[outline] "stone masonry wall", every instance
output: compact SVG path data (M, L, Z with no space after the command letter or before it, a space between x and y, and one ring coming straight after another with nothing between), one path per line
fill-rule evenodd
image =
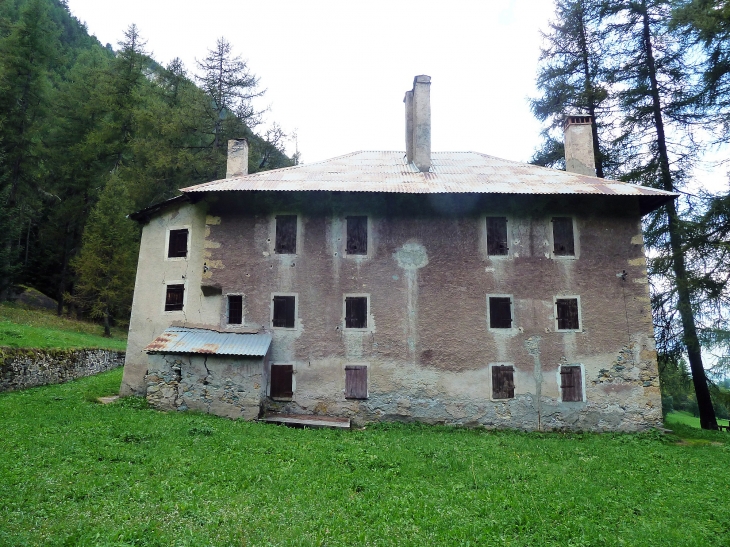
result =
M116 351L96 349L82 350L34 349L0 348L0 392L19 390L44 385L62 383L107 371L124 365L125 353Z
M154 355L149 355L149 368L145 377L147 400L153 406L161 410L194 410L231 418L254 419L258 417L263 394L263 360L259 358L247 358L226 356L200 355Z

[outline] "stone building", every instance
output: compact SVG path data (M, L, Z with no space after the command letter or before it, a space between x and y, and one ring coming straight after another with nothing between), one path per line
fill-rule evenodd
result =
M572 116L565 123L567 172L504 160L474 152L430 152L429 76L418 76L406 97L406 152L357 152L325 161L247 175L247 142L230 142L227 178L183 189L181 196L131 215L143 228L122 393L144 395L159 409L196 409L235 418L272 419L282 415L346 418L358 423L380 420L404 420L523 429L636 430L661 425L662 415L640 218L675 197L673 193L595 178L590 117Z

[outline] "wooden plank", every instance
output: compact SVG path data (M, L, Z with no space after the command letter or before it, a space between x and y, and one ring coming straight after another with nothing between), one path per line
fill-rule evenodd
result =
M325 416L303 415L275 414L263 416L260 421L271 423L277 423L292 426L297 426L315 428L326 428L349 429L351 424L349 419L336 417Z

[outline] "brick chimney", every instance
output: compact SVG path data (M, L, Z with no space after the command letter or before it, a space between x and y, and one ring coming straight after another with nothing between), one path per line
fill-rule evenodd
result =
M233 139L228 141L227 169L226 178L236 177L246 175L248 174L248 166L249 148L248 141L244 138L242 139Z
M592 129L592 118L588 115L575 115L566 117L564 128L564 142L566 171L589 176L596 176Z
M414 77L413 89L406 92L404 100L406 111L406 151L407 161L414 164L422 172L429 172L431 165L431 139L430 76L424 75Z

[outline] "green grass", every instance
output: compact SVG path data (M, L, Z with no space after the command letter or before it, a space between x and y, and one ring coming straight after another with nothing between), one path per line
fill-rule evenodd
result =
M699 429L700 427L700 419L689 412L683 411L674 411L667 414L665 418L665 425L670 428L680 424ZM719 425L728 425L728 420L721 419L717 419Z
M117 392L121 369L75 382L0 395L0 545L81 546L262 546L266 545L337 546L351 545L676 546L727 546L730 529L727 493L730 488L730 437L723 433L705 432L678 425L673 436L657 434L543 434L387 424L356 431L306 430L238 421L191 413L163 413L146 408L143 399L123 399L109 406L91 402L98 396Z
M74 320L64 317L58 317L55 313L44 310L27 309L21 306L9 304L0 304L0 346L30 348L55 348L64 349L87 348L100 348L124 351L126 347L126 330L120 329L113 329L111 338L103 337L103 326L93 323Z

